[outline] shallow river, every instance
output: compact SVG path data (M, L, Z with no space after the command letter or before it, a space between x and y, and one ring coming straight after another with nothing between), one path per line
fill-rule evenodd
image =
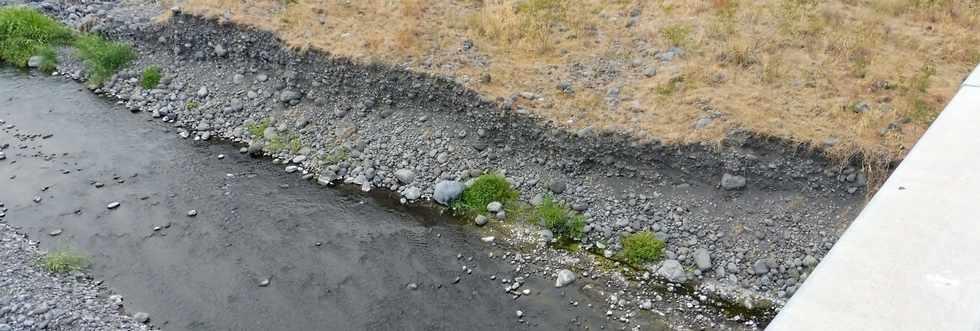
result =
M6 161L0 161L0 199L10 209L5 221L21 227L45 248L71 247L91 257L93 275L124 296L128 311L148 311L154 324L173 330L350 330L598 329L622 326L605 318L603 305L586 306L590 299L577 286L555 290L551 279L531 279L526 286L535 293L516 299L504 292L500 279L515 277L513 266L498 257L505 252L483 241L467 226L426 209L406 207L382 193L367 194L342 188L325 188L283 173L280 166L243 156L230 144L179 139L172 127L148 120L147 114L133 114L83 90L81 85L55 78L31 77L16 71L0 71L0 118L17 127L0 131L0 144L9 143ZM111 211L105 206L117 200L122 205ZM515 315L518 309L526 313L523 324ZM200 212L195 218L186 216L191 208ZM464 265L473 270L471 275L463 271ZM259 286L268 277L269 286ZM48 235L60 229L60 236ZM499 258L487 258L491 251Z

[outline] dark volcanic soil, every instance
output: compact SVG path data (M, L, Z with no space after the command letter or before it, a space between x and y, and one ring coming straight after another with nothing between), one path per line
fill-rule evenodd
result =
M47 248L74 247L92 257L94 273L124 296L128 310L150 312L153 324L176 330L447 329L596 329L608 323L601 303L590 309L588 292L580 289L584 282L559 290L540 278L522 286L534 292L515 300L503 291L501 280L515 278L513 267L500 257L505 253L453 221L422 209L402 207L390 199L344 189L323 188L281 172L278 167L241 155L230 145L182 140L170 128L113 106L85 91L77 83L51 78L33 78L10 70L0 73L0 118L16 128L0 130L0 143L9 143L6 161L0 161L0 199L9 209L5 221L20 227ZM515 311L524 310L526 323L520 323ZM116 210L106 208L113 200L122 203ZM200 213L195 217L186 216L192 208ZM259 286L268 277L272 284ZM59 236L48 234L62 228Z

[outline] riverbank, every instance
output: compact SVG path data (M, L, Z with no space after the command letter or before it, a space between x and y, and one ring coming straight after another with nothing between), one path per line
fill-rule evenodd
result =
M111 2L49 8L69 24L132 42L142 56L133 65L96 90L135 110L176 126L180 138L207 140L219 137L256 147L270 145L272 136L288 137L287 144L296 141L296 148L265 148L264 153L285 169L310 179L336 180L403 193L406 200L431 198L435 184L444 180L465 180L486 172L501 171L518 189L523 200L534 201L546 193L566 202L588 219L583 246L610 256L619 250L621 235L649 229L667 243L664 262L648 266L648 272L629 272L584 252L562 251L536 244L531 258L544 265L539 276L554 277L554 270L568 268L614 285L617 290L604 297L610 303L609 316L627 320L645 310L662 311L675 326L705 327L745 323L750 327L766 323L746 316L727 316L710 302L709 297L741 298L760 297L777 304L789 296L860 209L867 180L855 167L834 165L816 153L741 132L733 132L722 146L665 146L657 141L585 130L570 133L504 104L487 101L451 81L378 65L364 66L315 52L295 53L285 50L272 34L244 27L177 14L159 25L153 19L161 8L119 5ZM519 244L540 233L531 226L493 222L489 227L520 234L500 237ZM165 78L159 87L147 91L137 84L140 71L152 65L162 68ZM695 289L683 300L658 300L674 283L687 283ZM68 57L57 70L70 78L85 79L84 71ZM400 170L412 171L414 179L407 183L394 175ZM266 123L261 139L248 130L259 123Z

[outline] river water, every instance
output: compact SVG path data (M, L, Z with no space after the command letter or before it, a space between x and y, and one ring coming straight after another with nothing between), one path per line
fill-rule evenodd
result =
M500 249L484 242L466 225L424 208L406 207L382 193L369 194L342 188L325 188L283 173L281 167L242 155L230 144L181 139L170 126L148 120L147 114L133 114L91 94L76 83L48 77L30 77L20 71L0 71L0 118L16 127L0 131L0 144L9 143L6 161L0 161L0 199L9 209L6 221L21 228L48 249L69 247L92 257L91 273L124 296L127 310L149 312L153 323L169 330L421 330L595 329L621 326L605 318L601 303L588 308L591 298L578 286L555 290L551 279L530 279L527 286L534 294L515 299L504 291L501 279L517 276ZM122 206L110 211L106 205L117 200ZM516 310L525 312L524 322L518 321ZM186 216L191 209L199 211L196 217Z

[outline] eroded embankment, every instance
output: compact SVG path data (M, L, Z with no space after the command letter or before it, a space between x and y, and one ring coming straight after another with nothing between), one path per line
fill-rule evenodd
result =
M203 139L220 137L249 144L256 153L260 148L277 163L296 161L289 170L329 179L336 177L367 187L390 189L411 198L430 198L435 184L442 180L466 180L487 171L503 171L528 202L546 193L565 201L588 218L584 245L603 245L602 254L616 253L621 235L648 229L667 242L664 265L683 267L649 266L655 279L649 280L641 273L633 287L622 281L619 268L593 262L585 255L535 247L535 260L547 266L539 274L549 276L554 268L569 265L582 274L606 277L615 289L609 297L611 314L625 319L635 315L639 306L663 312L679 324L709 326L729 320L700 297L705 288L726 288L723 293L748 291L778 301L790 295L861 207L866 178L853 167L841 167L790 143L768 141L737 131L722 146L665 146L652 139L637 139L621 133L580 131L572 133L511 107L510 100L487 101L447 79L426 76L382 65L359 64L312 51L299 53L284 49L272 33L178 14L161 24L152 23L155 7L119 7L107 3L107 13L71 17L72 6L57 11L68 23L134 42L143 55L133 68L119 74L96 91L117 98L133 111L141 110L178 127L182 136ZM136 78L140 70L152 64L164 68L164 83L152 90L141 89ZM655 300L665 294L655 289L663 281L696 283L692 294L670 300ZM76 79L85 77L75 64L67 63L59 70ZM520 226L510 240L520 241L538 233ZM744 186L737 180L719 185L724 173L746 178ZM397 170L411 170L412 180L395 177ZM253 129L259 122L268 124L260 138Z

